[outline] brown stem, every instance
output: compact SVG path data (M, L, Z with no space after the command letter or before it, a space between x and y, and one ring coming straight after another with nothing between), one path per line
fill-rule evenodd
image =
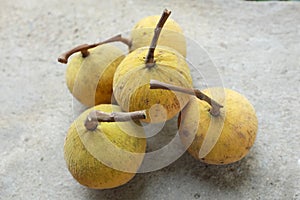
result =
M171 11L169 11L166 9L165 9L159 21L156 26L155 30L154 31L154 35L152 39L150 47L145 61L146 65L146 67L151 68L155 66L154 53L155 49L157 45L157 42L159 38L160 33L166 21L170 15L171 13Z
M88 130L92 131L96 129L98 125L98 122L121 122L139 119L145 119L146 117L146 113L145 111L125 112L116 112L108 113L96 110L94 110L89 113L84 124L87 129Z
M169 84L165 83L155 80L150 80L150 89L162 89L171 90L184 93L187 94L193 95L200 99L205 101L209 104L210 104L212 108L211 109L210 111L211 115L216 116L218 116L220 113L220 108L224 107L223 106L215 101L211 98L200 91L201 90L195 89L185 88Z
M130 48L132 44L131 40L130 39L124 38L120 34L98 43L92 44L83 44L76 47L64 53L58 58L58 62L66 64L68 62L68 58L73 54L80 51L81 52L83 57L86 57L90 54L89 53L88 49L96 47L96 46L108 43L117 42L121 42L125 44Z

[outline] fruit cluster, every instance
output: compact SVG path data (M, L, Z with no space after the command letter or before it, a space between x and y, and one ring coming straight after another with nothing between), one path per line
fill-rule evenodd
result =
M78 46L60 56L57 60L62 63L68 63L66 74L66 81L68 88L75 98L86 106L91 107L81 114L72 124L67 133L64 146L64 155L69 170L75 179L80 183L91 188L104 189L117 187L126 183L133 178L142 163L146 150L146 137L140 122L151 123L163 122L177 116L180 138L192 156L201 161L208 164L227 164L235 162L243 158L248 152L255 140L257 129L257 120L254 108L246 98L233 90L221 88L208 88L202 91L194 89L188 63L186 61L186 41L181 28L174 20L168 18L171 12L165 9L162 16L149 16L139 21L132 30L130 40L118 35L102 42L90 45L86 44ZM130 50L126 56L121 50L109 43L118 41L126 44Z

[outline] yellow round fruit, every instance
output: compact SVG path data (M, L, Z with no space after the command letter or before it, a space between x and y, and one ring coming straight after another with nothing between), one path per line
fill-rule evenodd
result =
M254 143L258 127L258 123L255 111L250 102L242 95L230 89L216 88L210 88L203 91L204 93L224 106L220 111L220 115L216 116L212 116L210 113L211 106L206 102L193 97L187 105L181 112L179 132L182 141L188 148L188 152L197 159L209 164L227 164L235 162L245 157Z
M87 129L84 124L89 113L93 110L103 111L108 113L121 111L119 106L108 104L102 104L89 109L82 113L72 124L69 129L65 140L64 149L64 157L68 168L73 177L81 184L90 188L101 189L115 188L124 184L131 180L135 175L139 168L143 160L146 149L146 142L145 135L142 128L137 128L137 124L133 122L100 122L94 131L92 131Z
M160 16L156 15L154 16L149 16L142 19L135 25L131 32L131 36L132 42L131 46L130 51L133 51L141 47L149 47L154 34L154 30L157 24L160 19ZM165 24L163 29L162 29L160 37L158 40L158 45L161 46L166 46L171 48L179 52L182 56L186 57L186 43L184 35L182 30L178 23L176 22L172 19L168 19Z
M66 73L66 81L68 88L75 98L83 104L87 106L92 106L97 105L103 103L111 103L112 85L114 73L116 69L119 64L125 57L123 51L109 44L103 44L88 50L90 54L84 58L80 52L73 55L68 65Z
M129 54L120 64L115 73L113 84L113 89L114 95L119 105L126 111L147 110L147 117L144 121L153 123L165 121L173 117L185 106L189 99L187 95L171 91L160 90L151 90L149 84L151 79L159 80L159 81L183 87L190 88L192 87L192 80L188 65L183 57L175 51L170 50L170 48L165 48L157 47L154 53L154 57L155 63L149 68L145 62L145 59L148 51L147 47L137 49Z

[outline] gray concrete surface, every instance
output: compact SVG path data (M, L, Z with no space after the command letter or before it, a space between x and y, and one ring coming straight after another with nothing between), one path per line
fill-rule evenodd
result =
M273 2L215 1L178 0L157 2L147 1L121 1L115 0L103 1L89 0L85 1L73 0L58 1L18 0L2 1L0 8L0 94L0 199L77 199L235 199L300 199L300 127L299 122L300 114L299 91L300 81L300 2ZM170 165L158 171L138 175L129 183L119 188L104 191L90 190L78 184L67 171L63 157L63 144L67 129L77 113L72 110L72 98L66 87L64 75L66 67L56 61L58 55L72 46L87 42L94 42L118 33L128 31L137 20L147 15L160 14L164 7L173 11L172 16L183 28L186 35L199 43L205 48L219 70L224 86L234 89L246 95L256 108L259 121L259 130L256 142L248 156L240 162L225 166L207 166L196 161L186 153Z

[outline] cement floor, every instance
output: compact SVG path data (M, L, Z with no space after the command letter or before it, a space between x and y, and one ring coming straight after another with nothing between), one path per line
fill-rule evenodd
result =
M121 1L115 0L105 1L87 0L89 1L69 0L64 1L13 0L1 1L0 12L0 71L0 105L0 200L15 199L131 199L240 199L300 199L300 110L299 96L300 88L300 2L249 2L236 0L230 1L214 0L208 1L182 0L163 1L155 3L151 1ZM214 63L220 75L218 85L234 89L245 95L252 103L256 109L259 122L259 130L255 144L246 158L234 164L223 166L213 166L201 164L186 153L171 164L160 170L137 175L130 183L116 189L100 191L89 189L78 184L67 170L63 156L63 145L66 132L74 117L73 100L65 84L65 66L56 61L60 54L71 47L83 43L92 43L119 33L128 32L137 20L148 15L160 14L164 8L172 9L172 16L182 27L187 37L195 41L204 48ZM199 72L193 70L193 76L197 79ZM75 103L75 110L83 109Z

